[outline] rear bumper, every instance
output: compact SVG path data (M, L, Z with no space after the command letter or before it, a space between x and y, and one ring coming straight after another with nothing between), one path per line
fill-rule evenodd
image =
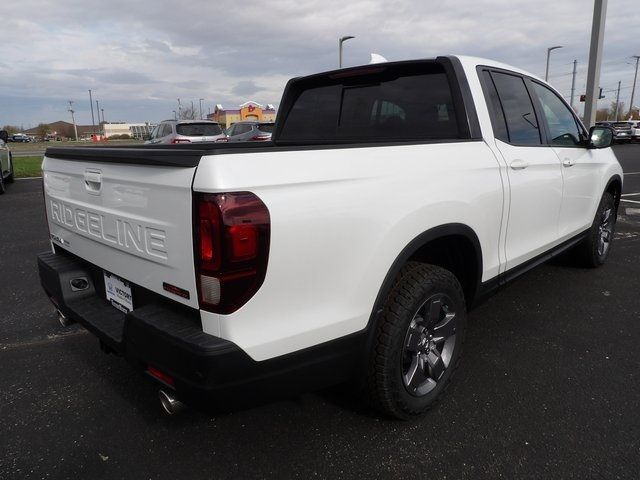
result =
M271 399L338 383L347 379L353 372L363 346L365 334L353 335L284 356L259 362L253 360L240 348L232 342L204 333L201 327L199 311L173 303L133 285L135 309L125 314L116 309L105 300L102 270L65 252L54 253L49 252L38 255L38 265L41 285L56 307L67 317L79 323L100 339L105 346L124 357L135 366L145 371L151 366L170 376L173 384L164 386L173 389L180 398L189 403L223 407L240 404L243 398ZM82 291L73 291L70 280L80 277L88 279L89 287Z

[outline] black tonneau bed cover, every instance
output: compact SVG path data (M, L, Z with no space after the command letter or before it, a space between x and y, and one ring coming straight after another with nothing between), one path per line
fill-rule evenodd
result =
M146 165L156 165L182 167L193 167L198 165L202 157L206 155L244 152L275 147L272 142L253 142L239 143L203 142L198 144L156 145L112 146L80 147L47 147L45 157L76 161L115 163Z

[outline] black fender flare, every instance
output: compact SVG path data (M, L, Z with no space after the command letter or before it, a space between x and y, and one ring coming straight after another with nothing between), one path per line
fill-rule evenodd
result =
M400 271L407 261L421 248L430 242L439 238L455 235L464 237L470 241L474 248L477 260L477 266L475 292L478 293L482 278L483 265L481 245L475 231L470 227L464 224L458 223L451 223L438 226L425 231L417 236L407 244L392 263L377 294L366 328L367 334L367 338L366 343L368 347L373 339L375 332L378 318L382 311L383 304L391 289L394 281ZM473 304L473 298L467 300L468 305Z

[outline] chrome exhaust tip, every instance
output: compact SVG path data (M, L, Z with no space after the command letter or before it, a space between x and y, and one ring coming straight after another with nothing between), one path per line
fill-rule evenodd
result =
M185 409L185 405L177 399L173 393L162 390L159 390L158 394L161 405L164 411L169 415L173 415L178 413Z
M58 309L56 309L57 316L59 322L62 327L67 327L76 322L73 321L73 320L67 317Z

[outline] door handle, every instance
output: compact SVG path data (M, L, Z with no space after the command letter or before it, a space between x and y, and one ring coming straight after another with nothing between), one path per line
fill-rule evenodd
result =
M517 160L513 160L510 164L510 168L514 170L521 170L526 168L529 166L528 162L524 161L525 160L515 159Z
M567 158L563 160L562 165L565 167L570 167L574 165L575 165L575 161L568 158Z

